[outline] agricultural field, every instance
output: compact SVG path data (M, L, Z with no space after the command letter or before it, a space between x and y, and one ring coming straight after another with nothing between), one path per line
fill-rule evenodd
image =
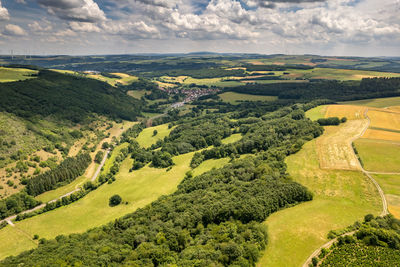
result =
M328 106L326 105L321 105L307 111L306 112L306 117L314 121L319 119L321 118L325 118L325 115L327 111Z
M269 235L269 241L266 251L257 266L301 266L315 249L328 241L327 235L330 230L344 228L363 218L366 213L380 214L381 203L377 190L367 177L358 171L334 170L327 170L321 169L318 154L319 139L324 137L324 135L305 144L299 152L288 157L286 161L288 168L288 172L294 180L306 186L314 195L313 200L272 214L265 222Z
M231 92L227 92L217 95L225 102L231 103L232 104L236 104L240 102L241 101L272 101L277 99L278 98L274 96L270 96L254 95L246 94Z
M352 101L341 102L341 104L352 105L365 106L369 107L382 108L394 106L400 106L400 97L387 97L389 98L384 98L366 99L362 100Z
M363 119L365 118L364 113L365 115L366 107L347 105L328 105L326 110L325 115L326 118L331 117L336 117L340 118L345 117L349 120L356 120Z
M239 141L242 137L243 136L239 133L235 134L233 134L228 137L221 140L222 144L228 144L233 143Z
M200 79L189 77L183 81L184 86L185 85L195 84L198 85L214 86L221 87L231 87L243 85L244 84L238 81L223 81L228 77L216 78L206 78Z
M135 76L132 76L127 74L121 73L109 73L116 76L119 76L119 78L112 78L104 76L100 74L87 74L86 77L96 79L107 83L113 86L115 86L119 84L124 85L128 85L139 79Z
M369 128L364 134L362 137L364 139L373 139L390 141L399 142L400 144L400 131L398 132L392 131L388 131L386 128L385 130L373 129Z
M154 144L159 140L161 140L165 137L169 135L173 128L169 128L167 124L163 124L157 126L145 128L139 135L136 139L140 146L147 148ZM158 131L156 135L154 135L154 131Z
M10 68L0 67L0 82L11 82L29 79L36 78L36 76L35 75L39 72L35 70L34 70L19 68Z
M354 142L357 149L359 155L363 163L364 168L368 171L377 172L400 172L400 143L395 143L390 141L380 140L363 139L359 139Z
M370 118L371 122L370 128L376 128L392 130L400 132L400 113L395 112L386 110L384 109L370 109L368 112L368 117Z
M331 169L354 170L360 170L359 162L353 151L351 144L354 139L358 138L360 134L367 125L367 120L351 120L339 126L326 126L324 135L317 139L317 151L319 159L319 164L322 169Z
M374 178L379 184L384 192L385 192L385 196L388 203L388 208L390 213L394 215L395 217L400 218L400 173L398 174L371 174Z

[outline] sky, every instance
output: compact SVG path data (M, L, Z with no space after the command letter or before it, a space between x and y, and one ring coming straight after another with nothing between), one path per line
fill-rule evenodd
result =
M0 0L0 54L6 55L11 53L18 54L52 55L57 54L79 55L152 53L183 53L203 51L231 53L290 54L311 54L345 56L400 56L400 0Z

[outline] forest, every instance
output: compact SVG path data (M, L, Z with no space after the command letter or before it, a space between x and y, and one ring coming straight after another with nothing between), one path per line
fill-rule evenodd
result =
M40 70L38 78L16 82L8 83L0 83L0 111L5 111L24 118L33 118L38 115L43 117L54 116L59 119L71 121L76 123L81 122L88 117L89 113L94 113L120 119L133 120L140 114L142 103L105 83L96 80L62 74L47 70Z

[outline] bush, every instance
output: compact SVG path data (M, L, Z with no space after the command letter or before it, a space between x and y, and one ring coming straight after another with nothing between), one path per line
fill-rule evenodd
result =
M122 198L118 195L112 195L114 196L110 197L109 202L109 206L111 206L111 207L119 205L122 201Z
M318 123L322 126L326 126L335 125L333 126L339 125L341 121L340 121L338 117L331 117L327 118L322 118L317 120Z

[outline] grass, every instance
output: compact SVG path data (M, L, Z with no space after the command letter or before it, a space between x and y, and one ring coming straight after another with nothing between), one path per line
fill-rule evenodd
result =
M373 175L373 176L377 182L378 182L382 189L385 193L385 196L388 203L388 208L390 213L391 213L399 219L400 219L400 175L376 174Z
M400 143L396 143L388 141L381 140L363 139L359 139L354 142L357 149L358 153L362 160L365 169L369 171L382 172L400 172Z
M392 141L399 142L400 144L400 133L392 132L393 131L382 130L372 129L368 129L364 134L362 137L362 138L369 139L374 139Z
M320 118L324 118L326 113L327 107L326 105L321 105L309 110L305 113L306 117L314 121L320 119Z
M381 108L393 106L400 106L400 97L390 97L388 98L381 98L369 99L353 101L342 102L342 104L353 105Z
M229 163L230 159L228 158L223 158L219 159L212 159L204 161L195 169L193 171L193 175L196 176L197 176L205 172L214 168L219 168Z
M156 126L147 128L146 128L142 131L136 139L139 144L140 145L145 148L147 148L154 144L159 140L163 139L164 137L168 136L172 129L168 129L168 124L164 124ZM157 135L153 135L154 130L157 130Z
M272 101L277 99L277 97L275 96L268 96L256 95L244 94L232 92L226 92L218 95L224 102L227 102L232 104L236 104L240 101Z
M133 160L129 158L124 161L121 166L120 171L116 176L116 181L111 184L106 184L89 194L82 199L69 205L57 209L16 223L16 228L7 227L0 230L0 237L2 241L0 247L0 254L1 258L10 255L14 255L33 247L32 242L24 235L15 236L15 228L25 232L29 236L37 234L41 237L49 239L61 234L79 233L91 228L100 226L146 205L152 202L162 195L170 194L176 190L177 186L184 177L185 173L190 170L189 165L194 152L186 154L178 156L173 158L175 164L171 170L151 168L147 166L137 171L129 172L130 167L132 166ZM230 159L217 159L203 162L194 172L197 176L215 167L219 167ZM119 194L123 200L123 204L115 207L109 207L108 203L109 197L115 194Z
M34 70L19 68L10 68L0 67L0 82L10 82L35 78L37 77L33 76L30 75L34 74L38 74L38 71Z
M363 218L365 214L371 213L377 215L379 214L381 205L377 190L367 178L357 171L323 170L319 168L319 163L316 151L316 141L312 140L304 145L301 151L287 158L288 171L294 180L306 186L315 195L313 200L272 214L264 223L268 226L269 240L266 251L257 266L301 266L312 252L327 241L327 235L330 230L343 228Z
M150 91L144 90L131 90L127 92L128 95L134 98L139 99L148 93Z
M183 82L183 84L189 85L190 84L202 85L213 86L218 86L225 87L223 86L230 87L243 85L244 84L238 81L225 81L223 80L227 77L220 78L222 77L214 78L204 78L200 79L189 77L187 77Z
M99 80L107 83L113 86L115 86L119 84L126 85L130 84L139 79L137 77L122 73L111 73L113 74L120 77L121 78L111 78L103 76L100 74L90 74L86 76L89 78L91 78Z
M221 140L222 144L228 144L233 143L239 141L242 137L243 136L239 133L235 134L233 134L230 136Z

